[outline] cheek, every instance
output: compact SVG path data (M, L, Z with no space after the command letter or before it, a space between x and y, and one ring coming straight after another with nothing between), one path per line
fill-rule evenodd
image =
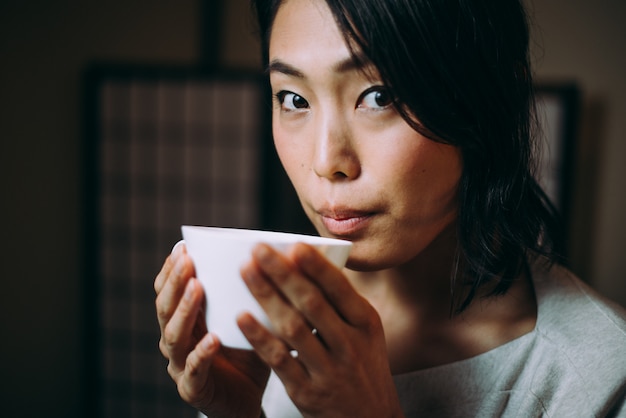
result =
M437 143L423 137L412 135L404 142L405 146L390 147L388 151L378 153L378 157L380 162L377 166L377 171L386 178L386 190L393 190L398 203L403 201L407 211L420 212L424 216L428 212L450 211L451 207L456 207L456 197L462 169L460 154L456 148L451 146Z
M274 126L273 131L274 145L279 158L288 176L293 184L297 188L306 169L306 150L302 140L298 140L298 135L286 131Z

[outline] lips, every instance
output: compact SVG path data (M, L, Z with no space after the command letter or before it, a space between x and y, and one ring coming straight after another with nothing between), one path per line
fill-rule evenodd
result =
M354 210L342 208L332 208L330 209L321 210L318 212L325 227L330 234L340 237L349 237L355 235L367 227L375 213L370 212Z

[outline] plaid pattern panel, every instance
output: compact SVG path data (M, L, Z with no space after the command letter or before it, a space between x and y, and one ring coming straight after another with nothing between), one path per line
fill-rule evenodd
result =
M167 363L158 350L159 330L155 314L153 280L173 245L181 238L180 225L189 224L259 228L262 143L266 138L263 104L263 88L257 80L171 79L112 78L101 82L97 92L100 110L97 122L99 127L97 221L97 247L99 311L97 399L101 417L193 417L197 414L179 399L175 386L166 371Z

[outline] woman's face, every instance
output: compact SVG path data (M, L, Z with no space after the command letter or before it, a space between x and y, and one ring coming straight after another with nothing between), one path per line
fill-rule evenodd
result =
M324 1L310 0L288 0L283 2L274 21L269 48L269 71L273 96L273 133L278 154L297 192L306 213L322 236L346 239L355 243L347 267L360 270L376 270L396 266L414 259L457 217L457 190L462 168L461 156L457 148L432 141L413 130L395 110L375 68L367 63L364 69L353 57Z

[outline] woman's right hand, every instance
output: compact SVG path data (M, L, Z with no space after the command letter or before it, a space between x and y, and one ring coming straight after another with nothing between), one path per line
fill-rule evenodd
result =
M204 294L200 283L194 278L195 273L193 265L184 245L178 245L173 252L166 260L154 283L156 294L156 309L161 332L159 345L161 353L169 360L168 372L177 385L178 391L182 399L210 417L257 417L261 415L261 399L270 371L267 365L261 361L254 351L229 349L221 346L217 337L207 332L204 311Z

